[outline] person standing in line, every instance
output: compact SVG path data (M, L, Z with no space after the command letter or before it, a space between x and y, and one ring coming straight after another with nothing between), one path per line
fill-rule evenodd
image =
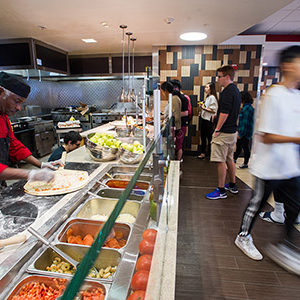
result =
M213 120L217 112L218 108L218 98L216 92L216 88L215 83L211 82L205 86L205 92L207 95L204 105L199 106L201 113L201 154L197 157L203 160L206 156L210 157L211 151L211 143L213 131ZM206 152L206 146L208 143L208 149Z
M244 154L244 161L243 165L239 166L240 169L248 168L248 164L250 156L250 142L252 138L254 126L254 109L252 105L253 103L253 99L249 92L241 92L241 97L243 106L240 113L239 117L238 130L238 134L236 147L236 151L234 154L234 161L236 161L240 154L243 148Z
M206 194L206 198L213 200L227 198L226 190L227 190L234 194L238 193L235 174L236 170L233 157L237 136L237 121L240 109L241 101L240 93L233 81L235 72L232 66L227 65L217 69L219 84L224 88L220 95L217 117L217 124L214 132L211 145L211 155L210 160L217 163L218 179L218 187L213 192ZM225 184L227 169L228 171L230 180L229 184Z
M256 260L261 260L263 257L254 244L251 235L251 231L254 225L256 218L268 199L272 191L275 199L279 199L284 203L286 215L285 224L286 229L285 240L275 245L268 245L265 250L268 256L284 268L300 276L300 255L299 250L293 245L295 234L293 226L300 210L300 159L299 155L300 133L300 93L296 88L300 82L300 46L292 46L281 51L279 56L279 60L282 77L282 81L268 89L260 104L257 128L257 132L254 136L253 152L250 161L250 168L251 172L255 177L255 186L254 193L244 213L239 233L235 240L235 245L250 258Z
M180 81L176 80L174 80L170 82L173 86L173 90L172 94L173 96L177 96L180 98L181 104L181 126L180 130L176 133L176 139L175 146L176 156L177 160L181 161L182 160L183 150L183 146L184 138L186 134L187 128L189 122L188 111L189 101L185 95L180 91L181 87Z

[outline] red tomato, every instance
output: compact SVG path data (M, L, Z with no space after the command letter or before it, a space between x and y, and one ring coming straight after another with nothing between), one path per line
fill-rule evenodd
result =
M154 249L154 243L144 239L140 242L139 246L139 250L141 255L146 254L151 254L152 256Z
M141 290L138 290L136 291L132 294L129 296L128 300L144 300L145 298L145 291Z
M150 271L152 259L152 255L148 255L147 254L140 256L137 261L136 267L137 271L143 270Z
M150 241L154 243L155 243L157 232L156 230L152 229L146 229L143 233L143 239Z
M138 290L143 290L145 291L147 287L147 284L149 275L149 271L142 270L137 272L133 275L131 282L131 289L135 291Z

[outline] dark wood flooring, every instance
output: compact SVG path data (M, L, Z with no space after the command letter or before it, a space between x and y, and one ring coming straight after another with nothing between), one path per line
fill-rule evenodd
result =
M179 218L176 278L176 300L227 299L257 299L261 300L270 299L275 300L300 299L300 278L287 272L266 257L261 261L253 261L246 256L233 244L240 225L242 214L252 194L252 190L243 182L238 179L239 194L235 195L228 193L228 198L220 200L209 200L205 198L205 194L211 191L216 187L217 179L217 172L215 164L211 163L207 160L203 161L190 156L185 156L183 166L183 175L180 182ZM261 251L268 242L273 242L279 239L283 232L284 226L271 224L258 219L252 234L256 245Z

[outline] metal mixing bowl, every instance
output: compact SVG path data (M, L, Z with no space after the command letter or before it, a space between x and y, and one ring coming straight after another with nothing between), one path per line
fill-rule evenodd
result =
M118 148L112 148L105 146L101 146L94 143L90 140L94 135L96 133L92 133L88 135L86 139L86 147L88 150L93 160L102 162L109 161L116 159L118 154L119 150Z

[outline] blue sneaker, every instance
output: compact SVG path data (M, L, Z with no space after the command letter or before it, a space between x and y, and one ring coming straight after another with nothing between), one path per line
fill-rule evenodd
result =
M234 187L230 187L229 184L225 184L224 188L226 189L224 190L227 190L233 194L237 194L238 193L238 189L236 185Z
M206 198L213 200L219 199L223 199L227 198L227 195L225 191L225 193L221 193L219 189L217 187L213 192L206 194Z

